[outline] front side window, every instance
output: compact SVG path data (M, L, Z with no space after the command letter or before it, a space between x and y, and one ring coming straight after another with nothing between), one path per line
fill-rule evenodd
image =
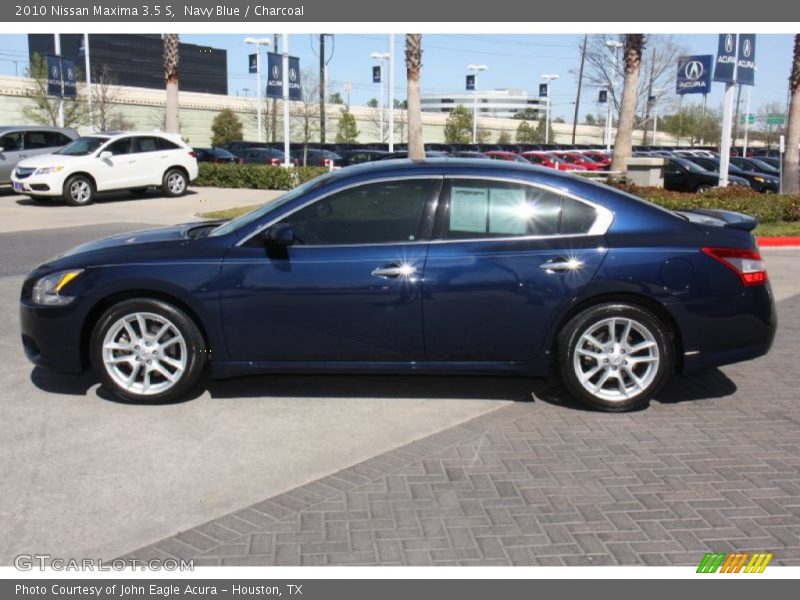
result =
M438 187L438 180L404 180L369 184L341 191L318 201L288 216L284 221L292 225L298 245L335 245L397 243L413 242L419 239L426 204Z
M527 185L496 181L454 180L449 189L449 199L447 205L443 237L450 240L542 236L547 236L588 233L597 218L596 210L590 205L565 196L555 191Z
M72 142L55 153L56 154L71 156L85 156L91 154L96 151L99 147L107 142L108 138L102 137L88 136L86 137L82 137Z

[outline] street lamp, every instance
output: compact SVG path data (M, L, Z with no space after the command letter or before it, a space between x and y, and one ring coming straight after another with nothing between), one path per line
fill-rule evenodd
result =
M467 65L467 70L471 71L474 77L473 94L473 122L472 143L477 144L477 124L478 114L477 103L478 77L479 73L488 69L488 66L482 64L478 65L474 64Z
M545 83L547 92L546 103L546 116L545 139L545 143L549 145L550 116L551 99L550 86L552 81L559 79L559 74L543 74L539 77L546 82Z
M667 90L659 88L657 89L653 89L648 99L648 102L653 112L652 142L654 146L657 145L657 136L658 114L658 99L661 94Z
M267 38L258 38L248 37L243 41L247 44L251 44L256 46L256 63L257 85L257 117L258 139L262 143L264 140L264 134L262 124L261 88L261 70L260 47L262 46L267 47L271 45L271 41Z
M606 45L613 53L613 65L612 74L610 78L610 84L612 92L616 86L616 81L618 58L618 50L624 46L622 42L615 40L607 40ZM611 153L611 125L612 115L611 98L609 98L607 105L606 130L606 149L607 153ZM611 97L616 97L613 93Z
M383 62L388 61L391 55L387 52L383 53L376 52L372 52L370 57L378 61L379 65L380 79L379 112L379 118L380 126L379 133L380 141L383 142L384 132L384 87L383 66Z

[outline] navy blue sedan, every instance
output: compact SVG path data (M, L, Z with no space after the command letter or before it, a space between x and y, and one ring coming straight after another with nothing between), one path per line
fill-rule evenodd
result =
M29 360L44 368L78 373L90 366L110 393L133 401L167 401L185 396L208 366L217 379L256 373L294 372L513 374L545 376L555 368L572 396L596 408L617 412L642 407L676 371L686 374L763 355L771 346L776 327L774 303L765 267L751 233L756 221L741 214L722 211L671 212L615 189L555 171L500 161L445 160L386 161L342 169L301 185L281 198L227 223L198 223L121 235L81 245L35 269L24 282L21 297L22 342Z

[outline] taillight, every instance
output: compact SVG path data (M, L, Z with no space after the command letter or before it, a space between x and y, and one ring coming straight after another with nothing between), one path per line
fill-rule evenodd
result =
M197 157L197 153L193 151L190 151L189 153L190 157L195 158Z
M274 166L279 166L281 163L280 159L274 158L272 158L270 162L271 165Z
M746 286L752 286L762 284L768 280L768 276L766 266L758 251L733 248L719 248L703 247L703 252L720 262L738 274L742 282Z

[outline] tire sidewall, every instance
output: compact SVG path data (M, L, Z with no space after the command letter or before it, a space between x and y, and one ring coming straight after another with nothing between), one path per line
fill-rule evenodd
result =
M588 308L571 319L560 332L558 339L558 357L561 379L572 396L590 407L611 412L621 412L639 409L645 407L650 399L659 391L668 380L673 370L674 360L674 345L670 330L661 320L648 310L632 304L621 302L611 302ZM648 329L656 340L660 358L659 369L653 381L640 393L627 400L620 402L598 398L585 389L578 380L574 370L573 361L577 343L581 336L592 324L611 317L621 317L635 320Z
M94 200L96 191L93 183L89 178L82 175L75 175L68 178L64 184L63 197L66 204L73 206L85 206L91 204ZM70 189L76 181L84 181L89 185L90 194L88 200L84 202L77 202L72 197Z
M133 299L123 301L109 308L99 319L93 329L89 343L89 355L92 368L105 389L115 397L129 402L146 403L153 403L177 401L190 391L200 378L207 363L207 350L202 334L194 321L181 310L164 301L152 299ZM171 388L158 394L148 395L137 394L121 388L107 371L103 359L103 340L110 327L124 316L135 312L148 312L157 314L170 320L184 337L187 351L187 364L181 379Z
M188 189L188 185L189 183L188 178L184 172L180 169L172 168L166 171L162 180L162 190L165 195L169 197L176 197L185 195ZM183 178L184 182L183 189L179 194L171 191L168 184L168 180L172 174L178 174Z

